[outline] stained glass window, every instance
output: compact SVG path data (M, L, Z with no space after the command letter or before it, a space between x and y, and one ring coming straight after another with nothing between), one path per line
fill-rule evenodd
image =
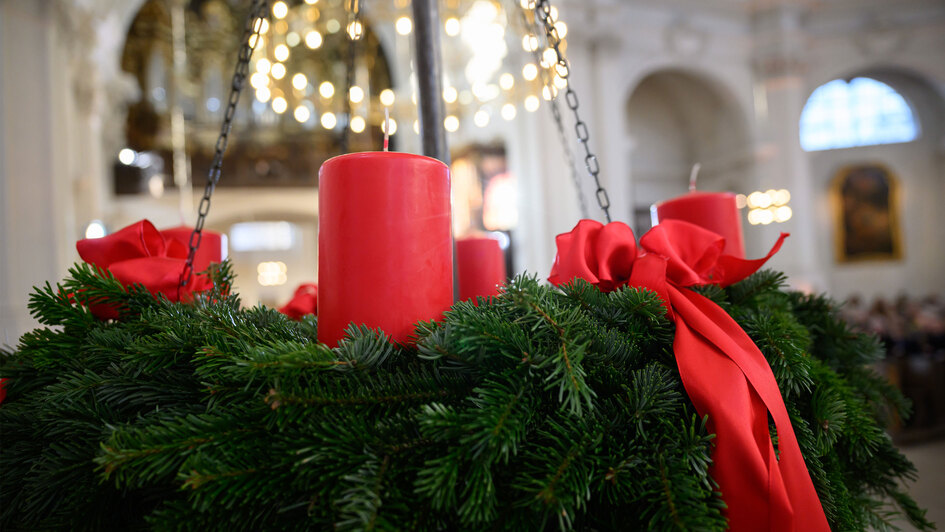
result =
M817 88L811 95L805 105L800 120L800 144L805 151L813 151L883 144L908 142L917 138L919 131L918 124L909 105L902 95L886 84L871 78L857 77L848 82L841 79L831 81Z

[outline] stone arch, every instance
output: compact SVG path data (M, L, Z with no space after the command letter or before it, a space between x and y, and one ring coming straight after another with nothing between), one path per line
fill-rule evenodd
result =
M742 191L749 181L753 165L750 130L747 118L733 92L713 78L690 69L667 68L651 71L643 75L625 101L624 120L633 147L630 156L630 164L635 230L648 230L647 215L650 204L685 193L691 169L696 162L701 164L699 188L703 190L729 190Z

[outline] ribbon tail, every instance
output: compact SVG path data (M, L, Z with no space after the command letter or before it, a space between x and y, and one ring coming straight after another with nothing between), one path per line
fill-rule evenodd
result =
M712 477L719 483L723 498L729 508L730 529L737 532L760 530L813 532L830 530L824 512L799 448L788 413L770 367L762 354L748 336L726 312L709 300L693 292L670 285L669 289L676 317L676 333L674 348L683 384L700 415L709 414L710 427L717 435ZM779 442L777 459L768 431L768 414L775 422Z
M719 257L715 268L714 277L723 287L733 284L746 278L758 270L775 254L779 251L782 246L784 241L789 236L789 233L781 233L778 239L766 256L758 259L745 259L729 255L723 255Z

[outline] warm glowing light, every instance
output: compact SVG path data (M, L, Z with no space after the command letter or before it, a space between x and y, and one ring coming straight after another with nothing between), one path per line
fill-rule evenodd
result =
M408 35L412 30L412 20L404 15L396 20L395 24L395 28L397 32L401 35Z
M449 36L453 37L458 35L460 32L460 21L455 17L450 17L445 21L444 25L445 33Z
M395 98L394 92L390 89L383 89L380 94L379 97L381 104L385 106L390 106L394 104Z
M137 155L135 151L129 148L124 148L119 151L118 156L119 162L125 165L129 165L133 164L135 160Z
M305 43L308 48L312 49L316 49L320 47L323 43L323 39L322 34L315 30L312 30L305 34Z
M457 101L458 95L458 90L454 87L446 87L443 91L443 96L444 100L448 103L453 103Z
M255 48L256 45L258 40L260 39L258 35L254 34L249 37L248 42L249 46Z
M526 111L533 112L537 110L540 105L540 101L538 97L534 95L529 95L524 102L524 107Z
M785 222L791 219L793 213L791 207L785 205L774 208L774 218L776 222L781 223Z
M287 109L287 102L282 96L278 96L272 99L271 106L274 112L278 114L283 114Z
M747 196L739 193L740 194L736 194L735 201L736 199L736 207L739 209L743 208L747 206Z
M359 40L362 34L363 30L363 25L358 21L352 21L347 27L346 32L350 40Z
M551 48L547 48L542 54L542 61L543 65L548 66L554 65L558 63L558 55L555 49Z
M499 84L501 88L507 90L511 89L514 85L514 77L509 73L503 73L499 79Z
M522 46L525 51L532 52L538 49L539 42L537 38L534 34L526 34L522 40Z
M331 98L333 95L335 90L333 84L328 81L323 81L319 86L319 93L322 97L327 98Z
M296 89L301 91L306 87L307 83L307 79L305 75L301 73L296 73L292 78L292 86Z
M389 135L394 135L397 130L397 124L395 120L391 118L391 119L382 122L381 126L382 132L383 132Z
M536 65L531 63L527 63L529 64L525 64L522 70L522 74L524 79L530 81L536 79L538 72Z
M301 41L299 34L295 32L289 32L286 37L286 42L290 47L294 47L298 45Z
M444 120L444 127L447 131L452 132L456 132L459 128L459 119L453 115L448 115Z
M502 119L508 120L512 120L516 115L516 107L512 103L508 103L502 106L501 113Z
M87 226L85 232L85 238L90 239L95 239L104 237L106 234L106 230L105 226L103 222L99 220L92 220ZM124 164L130 164L129 162Z
M258 73L265 75L269 73L272 65L268 59L263 58L256 62L256 69Z
M284 44L280 44L275 47L274 52L274 56L278 61L283 62L287 60L290 52L288 47Z
M419 120L414 120L412 127L413 130L415 134L419 134L420 132Z
M285 18L288 13L288 7L286 3L282 1L278 1L273 4L272 9L273 15L278 19Z
M785 205L789 202L791 197L789 191L785 189L781 189L776 191L773 195L773 204L776 206L781 206Z
M523 9L527 9L529 10L534 9L535 5L535 0L520 0L520 5Z
M333 112L326 112L322 114L320 121L323 128L328 129L332 129L337 125L337 119Z
M270 72L273 78L277 80L281 80L286 74L286 70L285 66L281 63L275 63L272 67Z
M277 33L281 35L281 34L285 34L288 30L288 23L284 20L279 20L274 23L274 27Z
M309 5L314 5L318 3L318 0L305 0L305 3Z
M363 100L364 94L363 90L358 86L355 85L350 88L349 93L349 98L352 103L359 103Z
M559 89L563 89L567 87L568 83L566 79L556 75L553 81L554 86Z
M360 133L365 130L366 123L363 117L359 116L355 116L351 119L350 126L351 130L356 133Z
M271 94L270 90L266 87L261 87L255 90L255 96L257 100L264 103L270 100Z
M552 100L553 96L551 89L548 88L550 87L544 86L546 87L542 87L542 98L547 101L548 101Z
M549 11L549 16L552 21L557 21L558 17L558 12L557 8L552 6Z
M556 31L557 29L558 37L562 39L566 37L568 30L567 25L562 21L558 21L553 26Z
M751 208L757 208L764 209L768 207L772 204L772 197L766 193L757 191L750 194L747 198L747 205Z
M338 32L341 26L338 20L334 19L329 19L326 23L326 28L328 32L333 34Z
M269 261L265 262L260 262L257 266L257 279L260 285L265 286L278 286L286 283L287 279L287 268L284 262L278 261Z
M250 85L255 89L262 87L267 87L269 84L269 80L268 75L257 72L252 74L250 78Z
M306 107L301 105L296 107L293 113L295 119L300 123L304 123L308 121L311 115L311 111Z
M479 127L484 127L489 124L490 117L488 112L484 110L480 109L475 114L473 120L475 125Z

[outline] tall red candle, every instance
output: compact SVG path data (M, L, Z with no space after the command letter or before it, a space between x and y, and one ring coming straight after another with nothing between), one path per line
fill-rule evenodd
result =
M725 238L725 246L722 253L741 258L745 257L744 247L740 214L736 204L735 194L722 192L710 192L692 191L682 196L669 200L654 205L656 216L653 221L654 225L663 220L670 219L675 219L689 222L719 234Z
M506 282L506 271L504 254L497 240L489 237L465 237L456 241L457 262L457 272L459 284L459 300L466 300L473 299L479 296L485 297L498 295L498 287Z
M406 342L414 330L414 322L439 318L453 303L452 243L450 229L450 188L448 167L440 161L427 157L397 152L366 152L338 156L325 162L319 172L318 285L318 340L333 347L343 338L345 329L351 322L381 329L398 342Z
M196 251L194 262L194 272L203 272L208 268L211 262L221 262L225 256L225 252L222 234L204 228L201 232L202 235L200 244ZM166 240L175 240L182 244L189 249L190 239L193 228L186 226L179 226L159 231Z

